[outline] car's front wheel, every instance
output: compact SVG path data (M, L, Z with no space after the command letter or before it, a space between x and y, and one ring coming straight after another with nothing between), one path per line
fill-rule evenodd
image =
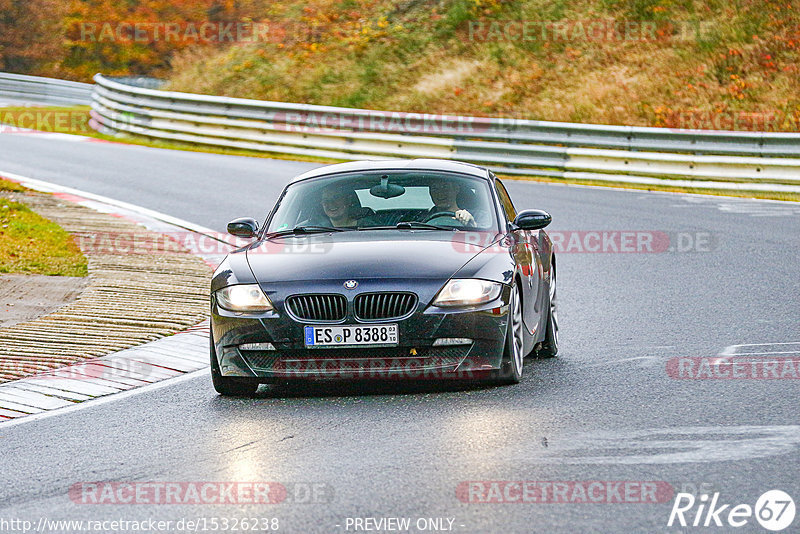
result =
M224 396L249 396L254 395L259 385L258 383L245 378L229 377L224 377L221 373L213 342L210 338L210 363L212 382L215 390L220 394Z
M505 349L500 369L492 373L492 381L499 384L518 384L522 378L524 358L524 330L522 308L519 298L519 292L516 284L512 286L508 312L508 327L506 335Z

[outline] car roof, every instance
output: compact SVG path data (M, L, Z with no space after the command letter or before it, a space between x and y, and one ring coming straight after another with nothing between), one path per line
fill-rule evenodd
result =
M411 160L367 160L342 163L323 166L306 172L292 179L290 183L316 177L339 173L365 171L398 170L407 170L444 171L455 172L488 179L489 173L487 169L476 165L456 161L437 159L415 159Z

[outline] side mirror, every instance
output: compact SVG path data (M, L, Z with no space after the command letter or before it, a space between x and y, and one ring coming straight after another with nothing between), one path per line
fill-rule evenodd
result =
M252 238L258 233L258 221L251 218L239 218L232 221L227 224L227 232L235 236L245 238Z
M552 219L551 215L543 210L532 209L530 210L525 210L518 213L513 223L520 228L527 230L534 230L543 228L547 226L551 223Z

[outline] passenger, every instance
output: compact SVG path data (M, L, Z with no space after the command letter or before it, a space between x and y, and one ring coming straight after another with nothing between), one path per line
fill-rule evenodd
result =
M333 227L354 227L358 226L360 220L374 213L371 209L362 207L359 199L355 191L351 188L341 185L333 185L325 188L322 193L322 206L325 214Z

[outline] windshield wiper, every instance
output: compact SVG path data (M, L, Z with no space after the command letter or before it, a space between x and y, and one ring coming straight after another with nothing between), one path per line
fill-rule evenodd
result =
M458 229L456 227L435 225L423 222L415 221L401 221L396 224L394 228L403 229L428 229L443 230L454 231Z
M317 233L336 232L342 232L349 229L342 228L323 226L307 225L309 226L297 226L291 229L268 233L265 237L269 238L290 235L300 235Z
M415 221L402 221L394 225L372 226L366 226L356 228L360 231L367 230L384 230L407 229L420 229L443 230L454 231L460 229L456 227L434 225L427 223Z

